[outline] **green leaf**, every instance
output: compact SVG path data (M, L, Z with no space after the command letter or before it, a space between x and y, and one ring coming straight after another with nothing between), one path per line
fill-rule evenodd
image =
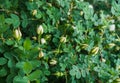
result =
M9 18L6 18L5 21L6 23L11 24L14 22L13 19Z
M82 77L86 77L86 71L82 69L81 71Z
M23 69L24 62L18 62L16 65L16 67L21 69L22 67Z
M29 75L28 76L29 80L32 81L36 80L36 79L40 78L40 77L42 73L42 71L41 70L37 70L33 72Z
M12 40L7 40L6 43L8 45L13 45L14 43L14 41Z
M28 22L25 18L22 22L22 27L25 28L28 24Z
M27 50L31 49L32 45L31 40L27 38L24 42L24 46L25 50Z
M13 80L13 83L28 83L28 81L27 77L16 76Z
M7 70L3 67L4 68L0 69L0 77L3 77L7 75Z
M71 76L75 76L76 72L72 69L71 71L70 69L70 74Z
M31 63L29 62L25 62L23 66L23 71L27 74L28 74L32 71L32 67L33 68Z
M3 65L7 63L7 59L2 57L0 59L0 65Z
M34 70L37 66L38 68L41 64L42 63L38 60L33 60L29 62L32 64Z
M13 24L12 22L14 28L18 28L20 24L20 20L18 16L14 14L12 14L10 15L13 20Z
M76 74L76 78L79 79L80 79L81 75L80 71L77 71Z

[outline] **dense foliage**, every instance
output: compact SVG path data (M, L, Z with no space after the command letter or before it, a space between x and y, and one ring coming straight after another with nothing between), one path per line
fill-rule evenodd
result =
M0 0L0 82L3 83L61 83L120 83L120 24L120 0Z

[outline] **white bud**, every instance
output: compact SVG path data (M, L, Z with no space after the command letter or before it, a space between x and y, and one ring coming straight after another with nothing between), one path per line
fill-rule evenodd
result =
M41 38L41 44L45 44L46 42L47 41L43 38Z
M110 32L111 31L115 31L115 24L111 24L109 27Z
M53 59L49 62L51 65L56 65L57 63L57 61Z
M43 34L43 29L42 25L39 25L38 29L37 27L37 34Z
M93 9L93 6L91 5L89 5L89 8Z

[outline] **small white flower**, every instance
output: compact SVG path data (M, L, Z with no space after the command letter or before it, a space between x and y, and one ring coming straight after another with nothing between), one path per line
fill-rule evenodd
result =
M47 41L43 38L41 38L41 44L45 44L46 42Z
M109 26L109 30L111 31L115 31L115 24L113 24Z
M39 25L38 29L37 27L37 34L43 34L43 29L42 25Z
M89 8L93 9L93 6L91 5L89 5Z

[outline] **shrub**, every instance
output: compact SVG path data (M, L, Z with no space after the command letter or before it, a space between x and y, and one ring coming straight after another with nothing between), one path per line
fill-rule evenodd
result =
M114 83L112 82L119 83L120 81L120 39L119 35L120 29L120 0L4 0L0 0L0 56L1 54L0 61L0 82L5 83L47 83L45 82L54 83L58 82L69 83Z

